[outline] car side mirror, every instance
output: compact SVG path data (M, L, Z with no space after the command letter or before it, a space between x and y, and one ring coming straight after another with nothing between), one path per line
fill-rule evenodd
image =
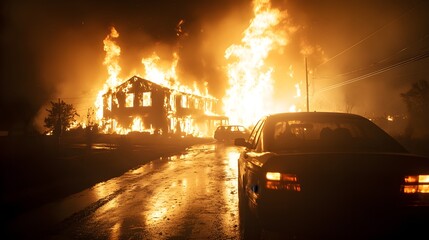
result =
M251 145L243 138L237 138L235 139L234 140L234 145L237 146L242 146L248 148L250 148Z

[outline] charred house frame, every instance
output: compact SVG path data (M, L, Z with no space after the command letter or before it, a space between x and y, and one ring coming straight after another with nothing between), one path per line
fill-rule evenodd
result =
M179 91L165 87L145 79L134 76L120 85L114 90L110 90L103 95L103 120L106 126L111 129L115 129L114 122L124 129L130 129L136 118L141 119L141 124L143 129L161 130L163 134L194 134L197 132L210 135L214 127L220 123L224 123L228 121L226 117L216 114L217 104L218 100L212 97L206 97Z

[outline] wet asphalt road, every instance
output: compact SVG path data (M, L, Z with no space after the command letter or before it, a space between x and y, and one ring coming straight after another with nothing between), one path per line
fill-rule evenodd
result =
M238 200L237 193L237 161L239 154L239 148L229 145L212 143L208 144L196 145L188 149L183 154L154 160L119 177L103 182L83 191L42 207L22 217L18 221L15 234L30 238L41 236L46 239L239 239L239 231Z

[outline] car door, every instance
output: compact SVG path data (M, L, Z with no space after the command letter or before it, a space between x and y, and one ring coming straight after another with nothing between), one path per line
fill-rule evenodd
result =
M255 159L260 151L260 140L263 127L265 123L265 119L261 119L255 126L248 140L249 146L245 149L240 158L241 163L239 170L242 174L240 175L243 180L242 181L245 194L251 204L255 206L258 193L259 180L258 179L258 173L260 172L260 168L255 160Z

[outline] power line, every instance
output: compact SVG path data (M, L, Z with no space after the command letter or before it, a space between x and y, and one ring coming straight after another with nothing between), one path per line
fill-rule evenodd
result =
M334 79L339 77L343 77L354 73L361 72L368 70L375 67L379 64L384 63L382 62L387 62L392 59L397 55L406 51L409 50L410 46L416 46L418 42L423 42L428 36L429 38L429 32L422 37L402 48L388 57L385 58L380 60L375 63L372 64L368 67L356 69L348 72L338 74L334 76L329 77L329 76L322 77L318 77L317 79L322 78L329 78ZM425 49L421 49L421 50L425 51L429 50L427 48Z
M407 10L397 17L391 21L385 24L376 30L357 42L349 47L343 50L327 60L323 62L314 68L315 69L331 61L341 55L360 44L376 34L386 27L397 21L399 19L413 10L418 5L415 5Z
M371 77L379 74L393 69L409 63L421 60L425 58L429 57L429 51L422 53L413 57L409 58L394 64L380 69L364 75L344 81L340 83L334 84L324 88L316 92L316 94L331 90L340 87Z

